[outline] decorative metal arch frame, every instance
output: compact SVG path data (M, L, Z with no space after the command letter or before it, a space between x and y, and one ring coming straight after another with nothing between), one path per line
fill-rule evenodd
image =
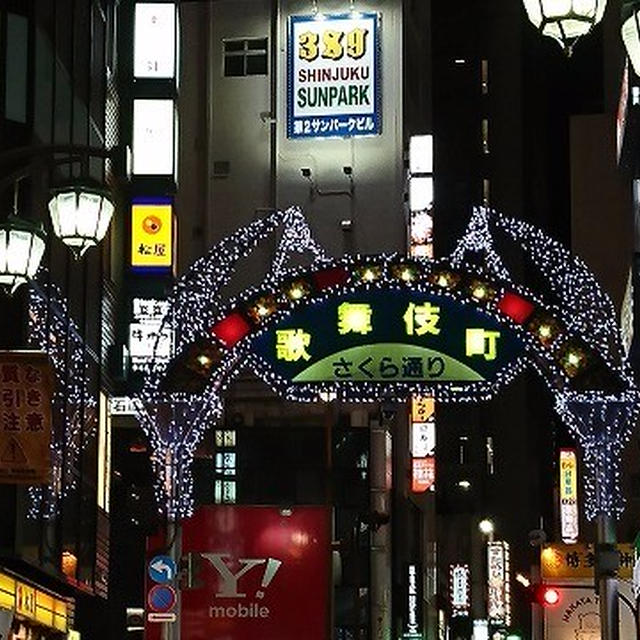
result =
M529 365L543 377L554 397L554 408L581 444L586 470L586 514L590 519L597 515L620 516L624 502L619 488L620 455L639 413L638 394L622 344L613 306L585 264L537 228L483 208L475 209L467 228L450 257L436 261L412 260L400 255L351 256L330 260L315 241L299 208L275 212L224 239L199 261L177 282L169 299L171 311L167 318L176 334L176 358L169 364L158 358L150 366L137 404L139 420L152 445L157 497L171 519L189 515L193 510L191 465L196 448L205 431L223 416L223 393L241 369L249 367L278 393L292 400L315 401L322 392L332 392L342 399L367 401L407 397L413 393L436 393L439 401L477 401L491 398ZM277 375L252 349L255 340L279 321L302 307L348 293L381 290L409 290L413 292L443 296L495 320L520 340L525 353L493 380L463 384L412 382L354 382L292 384ZM230 300L221 295L240 259L249 254L264 237L279 230L282 236L271 269L264 281ZM547 284L545 292L533 291L515 279L494 246L497 239L515 244ZM217 340L215 328L231 316L241 318L245 329L235 340L224 342ZM527 316L506 312L505 298L528 304ZM294 253L311 255L311 264L304 268L286 268Z

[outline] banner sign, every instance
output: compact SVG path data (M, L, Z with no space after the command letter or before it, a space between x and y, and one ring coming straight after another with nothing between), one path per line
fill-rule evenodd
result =
M290 16L288 46L288 103L287 136L291 138L320 137L351 137L381 133L381 117L379 15L372 13L322 15L322 19L312 15Z
M371 383L418 383L477 382L492 380L522 352L521 342L495 319L444 296L408 291L378 290L345 295L314 303L294 311L254 340L254 350L280 377L295 384L320 382Z
M5 483L45 484L50 481L51 460L50 447L52 422L51 409L53 390L53 374L51 364L46 353L32 351L0 351L0 482Z
M493 624L510 626L510 568L509 545L504 541L496 541L487 543L488 591L488 602L487 606L489 621Z
M220 638L227 640L327 640L330 608L329 597L331 557L330 530L330 511L324 507L296 507L285 511L275 507L224 506L200 507L193 516L182 522L182 553L197 555L199 567L196 580L201 586L182 591L180 620L182 637L197 640Z
M465 564L452 564L450 567L449 577L450 591L450 601L452 612L452 617L464 616L468 616L471 604L470 600L471 588L471 577L469 565Z
M593 545L589 544L556 544L546 545L541 549L541 575L544 580L552 581L559 579L592 579L594 575L595 559L595 553ZM619 557L618 577L631 580L634 566L634 546L630 543L618 543L616 547Z
M407 571L407 595L404 631L402 637L406 640L423 638L422 627L422 610L423 606L422 585L422 572L419 566L415 564L409 564Z
M560 506L561 536L564 543L571 544L577 542L579 533L579 522L577 480L577 458L575 449L561 449L559 465L560 473Z
M140 202L132 204L131 215L131 266L137 270L159 270L165 271L173 267L173 210L171 202Z

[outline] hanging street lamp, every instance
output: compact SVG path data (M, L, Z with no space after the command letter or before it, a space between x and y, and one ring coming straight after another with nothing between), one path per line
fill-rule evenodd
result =
M73 183L53 189L48 206L54 233L64 243L72 249L76 258L80 258L86 250L98 244L104 237L108 229L114 209L114 205L112 201L108 190L86 181Z
M567 55L571 55L574 44L578 38L590 32L594 25L601 21L606 7L606 0L522 0L529 19L541 33L554 39L561 45Z
M636 0L624 2L621 11L622 22L621 31L621 36L628 56L630 60L636 75L640 75L640 1Z
M22 284L32 279L35 275L44 253L46 233L42 227L12 214L5 222L0 223L0 286L7 288L11 295Z

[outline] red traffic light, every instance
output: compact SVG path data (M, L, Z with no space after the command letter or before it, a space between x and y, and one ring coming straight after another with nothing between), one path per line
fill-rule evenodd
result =
M556 587L538 584L534 586L532 590L533 600L543 607L552 607L558 605L561 599L561 595L560 590Z

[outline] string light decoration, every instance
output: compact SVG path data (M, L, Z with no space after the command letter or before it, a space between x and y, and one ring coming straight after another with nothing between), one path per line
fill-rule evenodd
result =
M158 504L165 508L168 518L175 519L190 515L193 511L191 466L196 447L205 431L219 420L223 412L222 394L241 367L233 354L226 354L225 359L216 365L215 374L205 381L205 388L194 393L166 389L165 378L170 363L154 358L147 367L142 391L135 400L135 406L141 427L149 439L153 450L152 463L156 477L155 490ZM238 262L249 255L260 242L278 230L282 233L270 271L264 282L273 283L282 278L293 255L309 254L312 264L328 260L323 250L316 242L300 209L294 206L284 211L275 211L228 236L197 261L177 282L168 300L170 310L163 323L170 323L176 335L176 353L184 355L194 343L211 343L210 329L228 303L222 292L233 276ZM291 287L295 280L290 280L281 284L276 295L280 298L283 291L296 291L287 297L293 300L305 298L306 286ZM252 293L258 293L261 287L256 287Z
M177 357L170 364L159 358L152 361L137 406L140 422L152 445L157 497L171 519L192 513L192 479L190 469L196 447L206 430L223 416L223 394L240 370L248 367L288 400L313 402L323 395L353 401L401 400L411 395L437 392L440 401L473 402L490 399L529 365L542 376L555 398L555 410L574 432L585 452L587 477L587 516L602 513L619 516L621 508L616 464L603 465L598 456L604 446L609 460L620 454L637 413L637 392L622 347L612 303L583 262L535 227L484 208L476 208L464 234L449 258L433 261L388 254L374 257L348 256L330 261L314 240L299 208L273 213L232 234L199 260L176 284L169 300L171 310L164 322L171 322L178 341ZM524 347L521 355L498 371L494 379L468 383L415 381L294 383L280 376L253 348L256 340L297 310L346 295L378 290L401 291L445 297L498 323ZM285 228L269 274L261 283L228 300L221 293L230 280L240 259L247 256L260 241L281 226ZM549 290L535 293L513 277L495 248L496 240L511 240L544 278ZM203 371L187 364L188 369L196 373L196 391L171 385L181 362L192 357L203 343L216 352ZM291 255L310 251L311 266L286 269Z
M89 372L87 348L61 293L53 284L41 285L32 280L29 295L29 343L32 347L47 353L52 362L56 382L52 402L54 428L51 440L52 480L49 485L29 487L30 506L27 514L29 518L38 518L41 514L46 518L54 518L58 513L61 500L77 487L77 478L74 472L83 447L87 446L96 435L97 427L97 397L90 390L92 380Z

